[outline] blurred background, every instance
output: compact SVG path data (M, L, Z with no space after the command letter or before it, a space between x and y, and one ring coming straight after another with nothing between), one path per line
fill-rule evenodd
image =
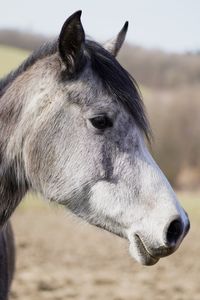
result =
M130 21L126 42L118 58L120 62L133 76L139 84L152 128L154 137L151 148L154 157L176 190L192 221L192 231L177 253L151 268L141 267L129 258L126 243L118 238L85 224L78 222L58 208L52 209L31 194L27 197L14 216L13 220L18 250L17 271L10 299L58 299L99 299L103 300L146 299L161 299L191 300L200 299L200 289L198 280L200 272L200 265L198 258L200 247L198 231L200 212L200 31L200 2L196 0L180 0L174 1L142 0L108 1L102 0L97 2L76 0L38 1L8 0L1 3L0 18L0 78L15 68L34 50L38 48L41 44L58 36L61 26L69 15L80 8L83 12L82 21L87 35L100 42L104 42L117 34L126 20Z

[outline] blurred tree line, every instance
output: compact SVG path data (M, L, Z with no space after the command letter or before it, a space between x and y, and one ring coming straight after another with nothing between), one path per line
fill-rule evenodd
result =
M126 44L121 51L119 56L119 60L126 69L132 74L139 84L141 88L148 115L151 123L154 135L154 140L151 147L154 156L161 168L168 177L172 184L180 188L187 188L189 189L200 188L200 57L199 52L193 53L177 54L167 53L157 50L148 50L128 44ZM35 35L24 32L18 32L14 30L0 30L0 44L12 46L29 50L37 49L40 45L47 41L53 39L39 35Z
M157 50L148 50L130 45L126 45L126 47L121 51L120 58L121 63L125 66L134 77L142 88L142 93L154 134L154 140L152 144L152 150L154 157L173 185L179 188L196 189L200 189L200 57L198 53L172 54Z

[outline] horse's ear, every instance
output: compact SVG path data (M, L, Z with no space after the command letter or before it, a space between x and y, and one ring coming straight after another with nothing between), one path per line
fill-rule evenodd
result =
M117 37L108 41L103 45L105 49L111 53L112 55L117 56L118 53L120 49L124 42L128 28L128 21L126 21L123 27L119 33L118 33Z
M68 18L65 22L61 30L61 31L58 42L58 47L60 55L67 68L67 72L72 75L73 74L77 72L80 67L83 54L83 47L85 39L85 35L84 30L82 26L80 18L82 13L81 11L77 11Z

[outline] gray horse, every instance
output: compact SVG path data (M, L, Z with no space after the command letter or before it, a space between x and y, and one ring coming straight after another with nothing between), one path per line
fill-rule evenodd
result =
M136 260L145 265L154 265L160 258L175 252L189 229L189 219L181 207L169 183L151 156L144 141L151 133L137 86L134 80L115 58L124 41L128 26L127 21L116 38L102 46L86 38L80 19L82 12L78 11L68 18L64 24L57 41L47 44L33 54L17 69L0 82L0 177L0 225L2 229L28 189L39 193L45 198L63 205L79 217L93 224L127 239L130 245L130 253ZM6 285L8 272L1 270L1 291ZM7 290L0 299L7 300ZM8 259L6 251L1 261ZM2 240L0 247L4 247Z

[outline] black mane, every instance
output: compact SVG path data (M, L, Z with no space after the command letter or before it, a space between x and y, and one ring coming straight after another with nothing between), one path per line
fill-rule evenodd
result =
M115 95L117 100L124 105L127 110L131 113L140 129L143 131L148 139L150 134L150 129L148 121L146 116L144 107L139 90L136 82L132 76L124 69L112 55L101 46L97 43L86 39L85 45L85 49L89 56L91 60L91 65L93 70L102 81L106 89L110 94ZM51 42L45 44L37 50L32 53L15 71L13 71L0 81L0 97L2 96L7 88L20 74L24 72L38 60L56 53L58 48L57 41Z

